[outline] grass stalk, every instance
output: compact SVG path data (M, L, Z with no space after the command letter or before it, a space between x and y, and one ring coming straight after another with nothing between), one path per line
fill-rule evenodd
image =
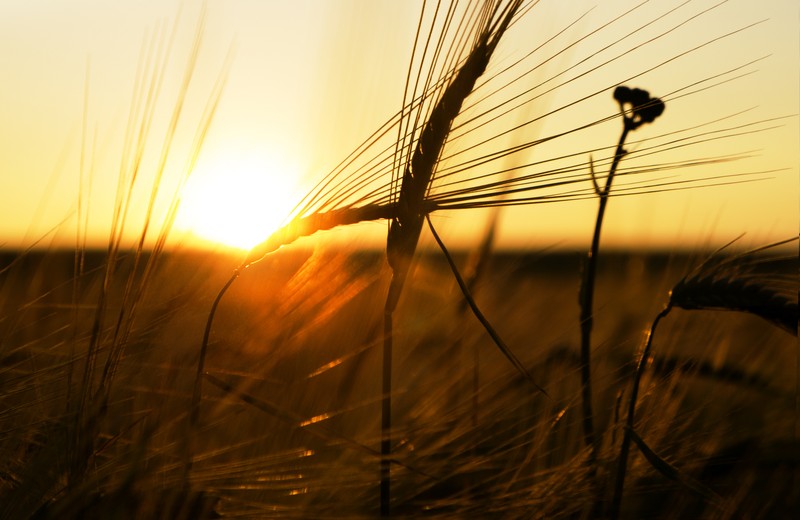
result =
M652 345L652 340L657 327L663 318L667 317L673 306L669 304L657 315L648 332L645 344L639 357L633 381L625 429L618 459L614 488L609 517L613 520L618 520L621 506L624 484L627 468L627 464L632 438L631 434L634 430L635 420L635 413L641 379L648 362Z
M603 221L614 178L620 162L627 153L625 143L629 133L643 124L651 122L663 112L664 106L663 102L656 98L651 98L647 92L639 89L630 89L622 86L615 89L614 96L618 103L623 120L623 128L617 143L615 153L603 186L597 182L592 162L590 160L590 173L595 192L599 199L599 205L591 244L584 271L579 295L581 334L581 382L583 431L585 444L590 448L589 463L594 466L599 448L599 442L594 430L591 379L591 333L593 325L593 301L600 239Z
M762 259L753 254L796 241L795 237L725 259L716 261L711 257L688 275L683 277L672 289L668 303L653 321L635 371L624 434L619 455L610 512L612 520L619 518L631 441L635 442L654 467L667 477L682 482L685 487L715 503L719 497L699 483L678 473L654 454L638 436L635 430L635 413L641 379L651 355L652 341L657 327L673 308L688 310L720 310L746 312L758 316L796 336L798 309L796 297L796 278L781 272L788 258L780 257ZM792 265L796 265L797 259L791 258Z
M594 291L601 230L610 190L618 164L625 152L624 143L629 130L626 122L619 140L614 158L607 177L605 185L601 190L597 184L592 170L592 177L599 200L598 210L590 248L583 275L580 291L581 355L581 386L584 441L591 448L590 460L593 464L596 457L597 447L594 431L591 380L591 333L593 325L593 309Z
M391 491L391 467L392 445L391 430L392 426L391 413L392 369L393 335L392 325L393 311L386 308L384 312L384 331L382 355L382 386L381 415L381 438L380 451L381 457L380 480L380 512L382 517L390 517Z

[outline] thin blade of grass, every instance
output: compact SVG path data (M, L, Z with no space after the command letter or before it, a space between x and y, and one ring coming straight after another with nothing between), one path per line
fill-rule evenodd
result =
M524 365L505 343L488 320L483 314L472 296L470 291L466 283L461 276L453 259L446 247L433 226L429 216L426 218L432 235L442 251L446 259L467 303L475 316L487 332L494 343L500 351L525 380L529 382L534 388L537 391L549 398L549 394L537 383Z
M683 472L673 465L668 462L652 450L634 429L628 429L631 439L632 439L651 466L668 479L680 484L686 489L719 508L723 507L723 500L719 495L706 485Z

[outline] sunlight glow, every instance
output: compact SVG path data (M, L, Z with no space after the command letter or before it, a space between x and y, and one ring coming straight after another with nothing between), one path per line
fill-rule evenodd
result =
M200 238L231 247L247 250L264 240L285 221L297 200L298 187L295 182L298 177L296 170L283 161L273 157L252 157L248 158L221 159L205 167L199 167L189 180L182 195L181 204L175 225L178 230L186 231Z

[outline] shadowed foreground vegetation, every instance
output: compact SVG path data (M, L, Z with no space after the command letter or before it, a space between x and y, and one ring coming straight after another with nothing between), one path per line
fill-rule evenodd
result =
M229 274L230 259L189 253L165 255L135 308L121 308L131 258L123 257L107 294L107 317L98 333L101 346L91 366L86 363L100 291L102 254L88 254L81 278L73 278L73 253L31 253L15 262L12 254L3 256L0 344L0 518L191 518L216 516L296 518L369 517L379 514L382 303L390 275L380 253L286 249L246 271L219 307L209 347L199 432L190 438L188 418L198 350L210 301ZM597 517L608 509L638 352L671 287L709 255L613 254L601 256L597 279L593 361L595 424L600 449L593 469L582 434L579 313L580 253L496 254L473 286L476 300L515 354L550 397L536 393L499 352L467 309L441 254L425 253L417 261L395 319L393 414L392 513L399 516L550 518ZM796 337L752 314L678 309L665 318L653 338L652 357L640 383L635 430L648 447L678 472L676 482L657 469L635 447L629 452L622 518L782 518L800 505L795 480L800 446L795 435ZM96 385L120 334L116 316L124 314L125 350L105 391ZM797 274L797 257L755 261L770 268L772 280ZM182 461L193 437L194 464L187 476ZM78 409L86 384L93 389Z

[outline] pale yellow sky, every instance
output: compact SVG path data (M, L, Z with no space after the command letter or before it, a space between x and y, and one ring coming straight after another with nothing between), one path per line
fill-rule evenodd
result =
M197 214L233 214L253 204L253 213L244 213L216 233L250 230L249 241L268 236L278 209L285 212L320 178L400 107L419 7L417 2L354 0L288 2L206 1L205 31L195 74L166 167L159 207L163 209L182 172L203 110L233 45L233 55L220 103L187 188L186 207L197 213L178 218L181 229L201 221ZM766 57L740 71L747 76L668 103L663 117L631 135L631 141L651 138L751 109L746 113L689 134L785 116L791 117L747 128L773 129L682 148L650 158L643 155L648 143L629 146L634 153L622 164L641 165L748 152L754 157L722 165L647 174L654 178L688 179L693 177L776 170L751 183L611 200L604 230L604 245L699 247L723 243L744 232L748 243L759 244L798 233L800 142L800 8L792 0L733 0L695 19L690 19L718 2L696 0L595 56L608 44L683 2L649 2L620 22L576 44L511 87L524 89L544 81L541 92L574 78L500 120L506 129L622 81L700 44L762 19L766 22L716 42L625 83L662 96L714 74ZM168 35L177 19L177 31L142 162L129 228L138 231L152 180L203 5L199 2L9 1L0 2L0 98L0 245L24 248L56 227L43 244L74 245L80 188L82 215L88 210L88 240L101 246L107 240L132 98L144 44L160 31ZM497 72L531 51L593 7L587 15L532 57L527 68L569 45L640 2L568 2L542 1L507 36L491 61L489 73ZM582 247L589 242L596 200L502 210L500 244L531 249L556 244ZM616 111L610 89L481 148L483 153L580 126ZM540 147L496 169L614 145L621 125L617 120ZM466 245L476 240L487 210L438 212L433 220L453 244ZM323 237L365 243L385 235L385 224L374 224ZM193 201L188 194L204 191L217 198L212 209L202 196ZM84 182L80 181L82 135L86 135ZM653 43L647 40L683 21L687 22ZM468 147L464 140L447 148L444 155ZM189 241L178 229L173 242ZM84 92L88 88L88 104L84 118Z

